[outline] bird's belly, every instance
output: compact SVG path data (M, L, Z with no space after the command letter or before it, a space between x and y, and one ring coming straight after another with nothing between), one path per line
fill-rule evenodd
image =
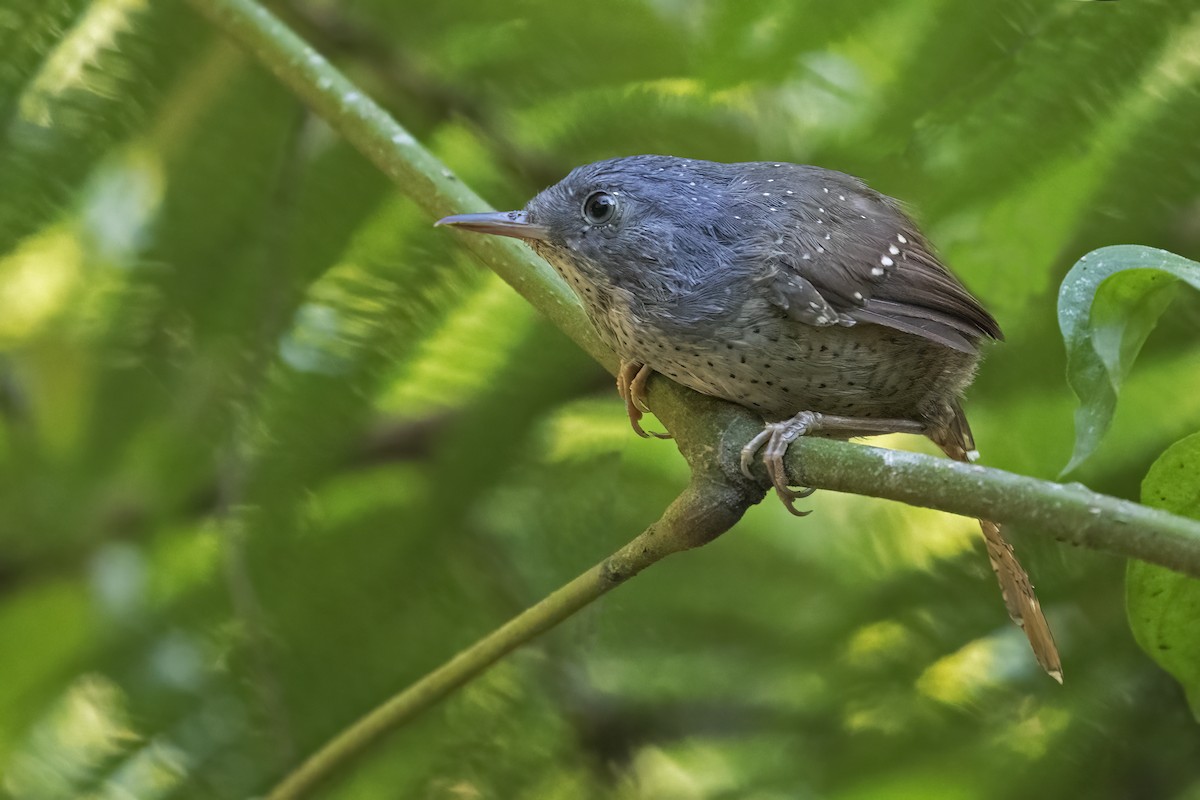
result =
M788 418L801 411L874 418L930 419L959 396L972 377L977 358L916 337L874 325L817 328L786 320L768 320L757 325L718 328L714 336L702 338L661 335L641 327L635 340L625 339L633 351L625 356L649 365L656 371L703 394L719 397L758 411L768 420Z

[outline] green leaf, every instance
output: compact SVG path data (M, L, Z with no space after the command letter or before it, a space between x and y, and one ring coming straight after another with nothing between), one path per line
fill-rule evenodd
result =
M1102 248L1082 257L1064 279L1058 298L1058 318L1068 357L1067 380L1081 403L1075 414L1076 439L1073 455L1063 474L1071 472L1093 453L1111 423L1120 388L1142 346L1170 300L1178 280L1200 289L1200 264L1168 252L1144 246L1124 245Z
M1130 560L1126 580L1126 598L1129 621L1136 640L1152 659L1179 681L1185 690L1194 715L1200 720L1200 630L1195 623L1200 617L1200 581L1159 566ZM1142 485L1142 503L1200 520L1200 434L1194 434L1174 444L1153 464Z

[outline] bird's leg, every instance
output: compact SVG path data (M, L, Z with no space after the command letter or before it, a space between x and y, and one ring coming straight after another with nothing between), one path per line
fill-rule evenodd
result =
M618 392L625 404L627 414L634 432L643 438L653 437L663 439L671 439L671 434L644 430L640 424L640 420L649 409L646 402L646 382L654 372L649 366L637 362L623 361L618 371L616 380Z
M783 459L791 443L801 436L817 434L834 434L845 438L892 433L926 434L927 426L919 422L901 419L876 419L828 415L808 411L804 411L785 421L768 423L741 451L741 470L748 477L753 478L752 467L755 456L761 451L763 462L778 496L791 513L798 516L805 516L811 512L797 510L793 501L810 496L816 489L804 487L794 487L789 484Z

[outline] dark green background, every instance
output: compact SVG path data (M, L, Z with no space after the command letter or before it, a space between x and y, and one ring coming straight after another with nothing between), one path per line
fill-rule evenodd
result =
M251 796L353 719L615 548L653 519L685 481L685 465L671 444L634 438L608 378L250 60L179 3L159 0L0 0L0 789L18 798L218 798ZM845 170L908 202L946 259L1001 320L1009 341L992 349L966 404L987 464L1050 479L1068 461L1074 432L1054 303L1060 278L1082 253L1132 241L1200 258L1200 11L1184 0L1081 2L618 0L611 2L297 0L281 14L497 208L513 208L580 162L647 151L722 160L794 160ZM1180 688L1136 648L1126 621L1120 560L1055 545L1052 531L1012 531L1064 651L1065 688L1043 677L1004 612L972 522L859 497L818 493L804 521L768 501L712 546L670 559L506 661L357 763L329 797L508 798L1200 798L1200 739ZM1172 442L1200 428L1200 305L1181 292L1125 386L1112 434L1076 478L1099 490L1135 498L1148 465Z

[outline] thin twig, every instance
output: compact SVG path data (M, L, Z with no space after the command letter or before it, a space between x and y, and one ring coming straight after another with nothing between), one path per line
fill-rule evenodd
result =
M541 600L355 722L301 764L266 796L266 800L291 800L302 797L338 768L343 767L387 732L393 730L454 691L513 650L550 629L627 580L668 555L707 543L731 527L755 498L755 490L749 487L750 496L730 496L739 490L695 478L669 507L661 518L617 552Z
M308 106L331 125L434 218L464 211L487 210L491 208L354 84L263 7L252 0L191 0L191 4L257 57ZM476 254L552 322L610 370L616 370L613 353L599 341L584 316L578 300L549 267L518 242L497 237L475 237L475 241L464 238L464 246Z

